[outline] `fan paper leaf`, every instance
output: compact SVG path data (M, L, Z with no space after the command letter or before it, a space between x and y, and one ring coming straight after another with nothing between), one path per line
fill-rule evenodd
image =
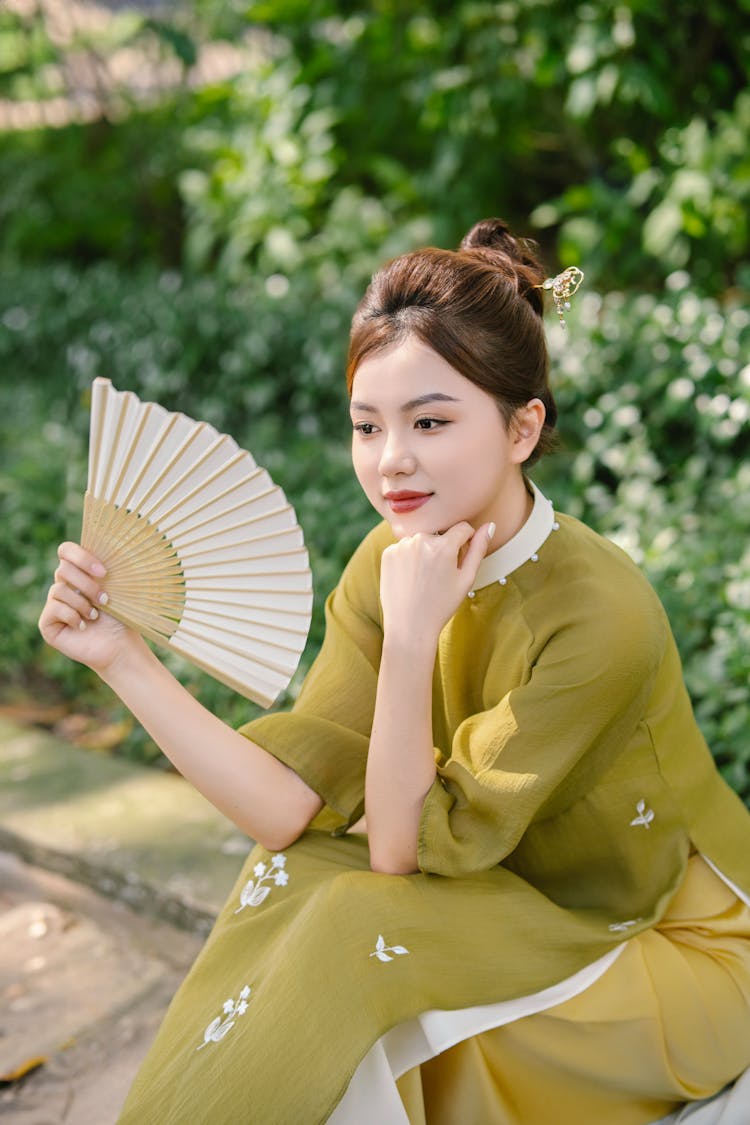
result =
M312 610L312 582L301 530L281 489L232 438L207 425L140 400L130 392L117 392L108 379L95 378L92 388L89 470L81 541L108 569L102 584L108 598L106 612L183 657L262 706L269 707L290 682L305 646Z

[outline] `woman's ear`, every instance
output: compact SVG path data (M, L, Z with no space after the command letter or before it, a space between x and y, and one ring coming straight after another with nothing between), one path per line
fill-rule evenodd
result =
M535 398L516 410L511 421L512 447L512 459L514 463L522 464L531 456L539 440L546 417L546 409L541 399Z

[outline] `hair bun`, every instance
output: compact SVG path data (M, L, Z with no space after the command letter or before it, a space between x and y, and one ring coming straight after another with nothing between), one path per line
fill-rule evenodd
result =
M488 218L478 221L464 236L459 246L460 251L473 251L498 269L514 284L519 295L525 298L539 316L543 316L544 309L543 294L540 287L545 278L545 271L536 254L535 244L526 239L516 238L502 219Z
M503 251L511 256L516 252L517 243L508 226L504 221L498 218L488 218L478 222L469 230L460 243L460 249L469 249L477 247L492 247Z

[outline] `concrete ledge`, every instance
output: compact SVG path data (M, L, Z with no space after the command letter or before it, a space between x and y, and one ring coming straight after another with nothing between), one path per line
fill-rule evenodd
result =
M181 777L74 747L48 734L0 719L0 846L33 863L70 877L130 906L199 933L207 932L233 885L252 843Z

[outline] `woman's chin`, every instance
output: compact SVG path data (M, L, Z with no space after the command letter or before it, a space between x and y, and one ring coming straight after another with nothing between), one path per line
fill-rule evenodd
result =
M394 536L398 539L406 538L421 533L427 535L443 534L447 527L441 526L436 526L435 521L415 519L413 515L407 518L392 514L386 517Z

